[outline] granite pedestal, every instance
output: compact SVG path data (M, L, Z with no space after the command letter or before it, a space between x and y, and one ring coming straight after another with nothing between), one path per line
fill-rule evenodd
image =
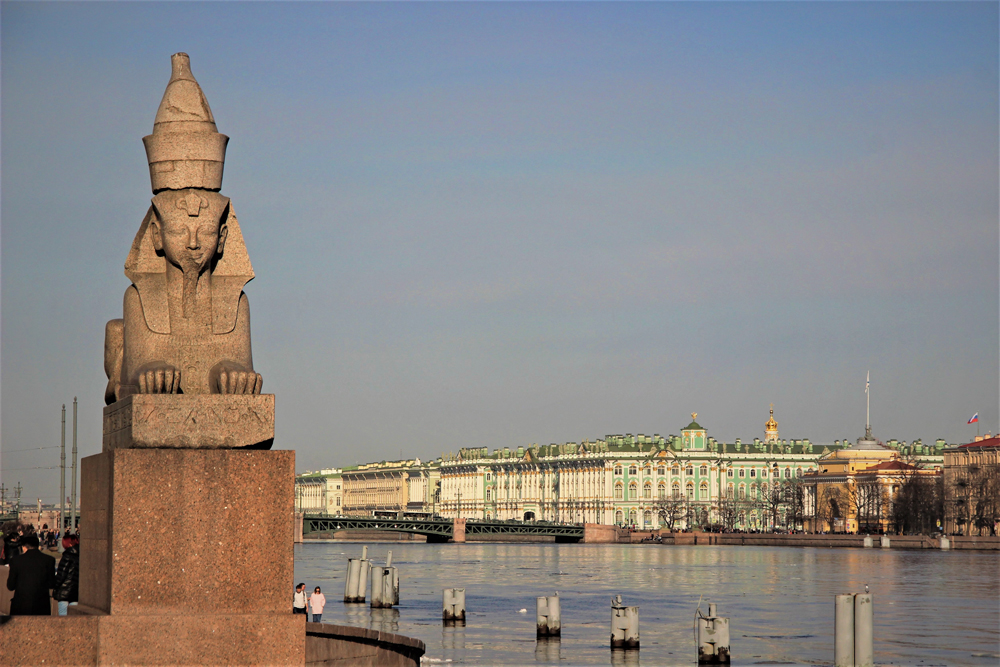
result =
M99 617L95 625L100 663L191 664L222 662L229 664L301 664L304 660L304 618L290 614L293 568L294 452L221 449L110 449L82 460L80 603L71 613Z

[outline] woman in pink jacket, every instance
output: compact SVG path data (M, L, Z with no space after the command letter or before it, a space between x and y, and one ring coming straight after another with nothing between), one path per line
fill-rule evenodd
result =
M309 603L312 614L312 622L321 623L322 613L326 603L325 596L321 593L321 589L318 585L309 599Z

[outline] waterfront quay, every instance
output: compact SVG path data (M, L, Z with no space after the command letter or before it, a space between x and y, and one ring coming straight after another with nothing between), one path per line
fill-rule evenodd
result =
M307 542L295 546L295 580L330 591L323 621L416 637L426 644L425 664L603 664L694 665L695 653L692 626L696 607L716 602L720 615L730 618L733 665L769 664L833 664L835 594L863 592L866 583L875 597L875 664L995 665L1000 659L997 630L1000 625L998 559L996 551L744 547L677 545L669 548L646 544L553 544L483 543L450 544L370 543L369 556L376 564L384 561L389 549L400 576L400 604L392 609L372 609L366 604L342 604L339 599L349 557L360 557L362 542ZM609 650L610 600L619 593L626 604L640 606L641 649L631 655ZM535 641L535 598L558 591L562 601L562 636L560 641ZM442 589L465 587L467 618L465 626L443 626L441 619Z

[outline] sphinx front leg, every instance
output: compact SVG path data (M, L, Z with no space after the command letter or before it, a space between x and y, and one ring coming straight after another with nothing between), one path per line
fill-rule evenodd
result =
M209 383L213 393L228 394L260 394L262 387L262 376L242 364L232 361L222 361L212 368L209 377Z
M138 369L136 381L140 394L174 394L179 393L181 380L180 375L180 370L166 362L158 361L145 364Z

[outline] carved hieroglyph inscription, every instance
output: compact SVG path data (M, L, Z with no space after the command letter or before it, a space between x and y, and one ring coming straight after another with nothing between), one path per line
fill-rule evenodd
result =
M210 448L259 446L268 445L274 434L274 396L269 394L240 396L224 395L185 395L152 394L148 395L134 395L105 408L104 421L104 449L131 448Z

